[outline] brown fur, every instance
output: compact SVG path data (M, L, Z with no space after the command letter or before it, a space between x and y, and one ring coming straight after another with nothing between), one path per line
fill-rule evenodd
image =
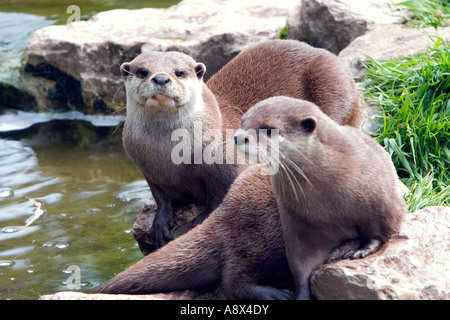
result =
M287 41L275 40L262 43L245 50L227 64L204 85L202 80L204 65L181 53L171 52L167 53L151 52L140 55L131 62L122 65L127 92L127 115L123 138L126 151L143 172L158 206L158 210L152 230L157 246L162 246L171 238L170 229L173 224L173 207L188 203L206 204L206 209L196 218L194 225L199 223L219 205L231 184L244 167L233 164L194 165L188 164L176 165L169 159L175 143L169 140L174 129L184 128L193 133L193 121L201 121L203 130L216 129L224 131L229 128L236 129L240 126L240 117L254 104L268 97L282 95L306 99L315 103L334 120L341 124L349 124L359 128L362 120L362 99L349 73L336 56L325 50L313 48L303 43L292 40ZM163 96L157 102L144 96L156 74L170 77L170 92L180 94L174 99L176 107L172 105L172 100ZM181 104L182 99L193 90L201 90L204 107L200 102ZM182 79L178 79L175 73L179 69L187 75ZM150 96L160 97L151 92Z
M255 45L243 51L227 64L206 83L214 94L221 108L222 114L226 114L226 118L230 119L231 128L239 128L241 115L258 102L270 97L279 96L285 96L307 100L316 104L337 123L359 127L363 119L362 97L355 84L348 69L335 55L326 50L312 47L305 43L293 40L272 40ZM243 112L237 113L230 106L237 107Z
M282 233L276 202L270 186L270 177L259 175L260 164L248 168L236 179L220 206L201 224L157 250L103 284L88 291L88 293L126 293L130 294L168 292L191 289L199 289L218 282L222 282L227 293L231 298L248 299L287 299L292 297L289 291L279 290L285 288L293 289L293 281L286 258Z
M270 128L279 130L279 136L268 139L272 143L278 138L280 155L278 159L261 155L273 166L277 166L278 170L271 178L272 187L278 203L289 265L294 277L298 299L310 299L309 284L309 277L314 268L328 260L334 249L353 243L354 247L343 255L347 258L362 258L376 251L397 232L406 211L406 204L397 189L395 169L387 152L375 141L355 128L337 125L315 105L309 102L285 97L276 97L265 100L253 107L242 119L242 130L238 134L242 136L251 133L250 129ZM245 144L240 144L241 149L256 138L247 136ZM245 148L255 156L263 150Z

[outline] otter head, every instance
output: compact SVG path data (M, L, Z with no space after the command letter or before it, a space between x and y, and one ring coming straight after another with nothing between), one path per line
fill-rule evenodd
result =
M278 173L280 162L283 166L286 162L294 162L298 159L301 161L305 159L303 154L308 153L310 149L314 147L312 143L316 136L316 130L318 122L316 115L320 111L318 107L312 103L306 101L284 97L273 97L262 101L250 108L242 118L241 128L236 133L234 139L238 152L244 153L249 158L261 163L265 163L269 164L272 174Z
M127 95L127 114L133 113L147 115L157 118L182 113L184 116L203 108L202 92L203 78L206 68L204 64L195 62L191 57L179 52L148 52L140 55L130 62L123 63L120 67L121 74L124 77Z

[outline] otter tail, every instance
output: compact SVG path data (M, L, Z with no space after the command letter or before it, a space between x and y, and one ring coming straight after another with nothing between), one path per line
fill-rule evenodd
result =
M138 262L99 286L87 291L87 293L134 294L159 293L177 291L200 288L216 281L220 279L221 272L220 253L220 240L216 237L208 233L206 226L210 219L207 219L204 223L191 230L187 233L177 238L161 248L150 254Z

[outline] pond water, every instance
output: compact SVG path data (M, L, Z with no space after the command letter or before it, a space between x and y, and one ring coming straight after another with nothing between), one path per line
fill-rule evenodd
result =
M79 266L81 290L100 284L135 261L143 257L132 235L132 226L150 192L139 171L124 153L121 141L121 130L114 127L95 127L86 122L55 120L49 123L35 125L26 131L0 134L0 299L36 299L40 295L69 289L66 285L70 272L66 271L69 266ZM36 220L24 228L28 221L36 216ZM78 131L89 138L80 138Z
M125 154L122 146L120 121L113 119L112 124L74 114L66 116L20 113L14 116L0 116L0 299L36 299L41 295L70 289L67 285L73 284L71 271L74 265L79 271L81 291L104 282L116 273L143 257L132 235L132 226L150 193L141 173ZM51 0L0 1L0 81L14 83L14 77L20 76L18 71L24 48L29 38L35 30L48 25L65 23L68 16L66 10L69 5L79 5L83 19L88 18L97 12L117 8L167 7L180 1L154 1L94 0L71 1Z

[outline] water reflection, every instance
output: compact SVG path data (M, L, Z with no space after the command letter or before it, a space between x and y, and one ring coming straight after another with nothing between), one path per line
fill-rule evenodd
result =
M81 273L81 289L101 283L130 264L143 257L131 234L132 226L149 193L148 188L140 173L123 152L120 139L121 133L112 129L100 129L101 139L93 139L88 146L78 147L68 138L67 134L56 133L46 124L32 130L33 134L27 137L0 138L0 299L36 299L40 295L68 289L65 285L68 275L65 271L71 265L79 266ZM27 220L35 216L38 208L43 211L28 227L11 232L15 228L26 225ZM70 123L66 127L70 131Z

